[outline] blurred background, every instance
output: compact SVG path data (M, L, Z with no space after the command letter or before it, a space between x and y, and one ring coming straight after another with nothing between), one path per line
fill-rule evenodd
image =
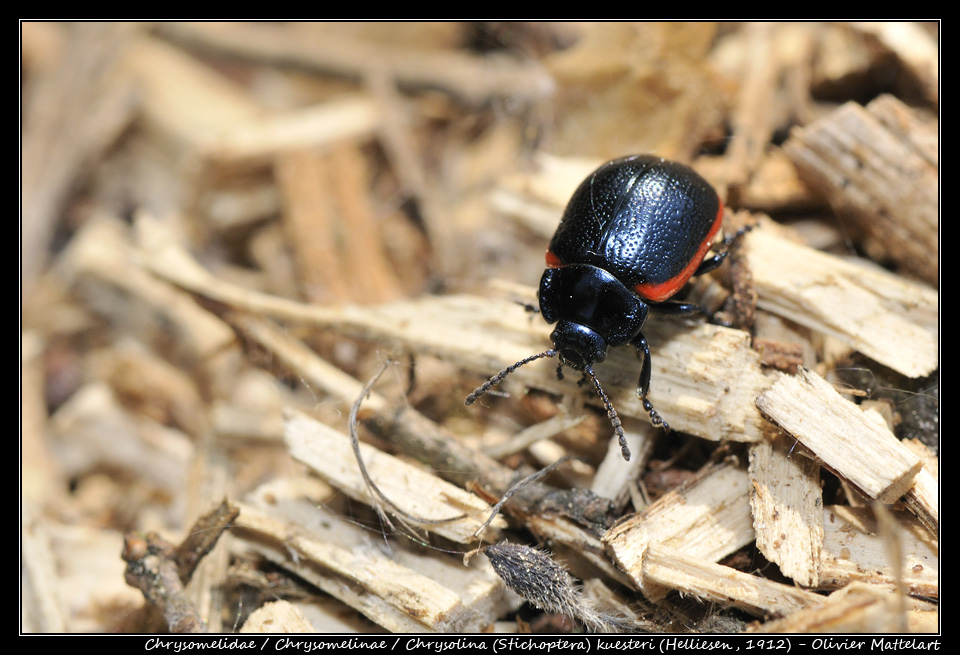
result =
M198 515L223 496L234 497L294 467L280 441L280 407L297 406L340 428L347 410L257 347L239 343L216 301L200 301L148 273L139 258L144 249L169 242L188 252L213 278L237 287L322 307L377 305L434 294L490 294L492 282L535 286L565 199L587 171L606 159L648 152L691 164L714 184L731 209L767 214L819 250L868 257L887 269L934 287L938 286L938 225L922 223L914 236L880 234L786 147L794 131L831 116L842 104L893 96L923 130L927 148L938 152L938 24L869 23L83 23L23 22L21 26L21 468L23 632L151 630L141 593L125 584L120 554L123 531L154 530L179 538ZM481 376L460 380L455 365L418 359L415 404L436 419L475 432L459 405ZM332 332L294 332L332 364L364 381L383 358L380 346ZM236 619L228 608L210 625L228 630ZM917 244L919 252L900 252L897 243ZM356 630L377 629L357 618ZM919 394L936 405L935 390ZM604 432L602 414L591 428Z

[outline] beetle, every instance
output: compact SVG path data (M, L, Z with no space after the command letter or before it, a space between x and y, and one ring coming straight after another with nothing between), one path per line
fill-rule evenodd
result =
M630 454L619 418L592 367L606 359L608 348L632 344L641 362L637 393L654 426L670 429L648 399L651 375L650 349L642 330L650 310L673 314L690 314L702 311L698 305L671 299L692 277L717 269L728 253L724 247L707 258L723 222L724 204L709 183L688 166L651 155L635 155L605 163L586 178L571 197L547 251L545 269L539 284L539 311L548 324L557 324L550 337L554 347L515 363L490 378L464 400L468 406L518 368L537 359L558 356L557 376L561 379L563 365L582 373L581 384L589 378L603 403L618 438L623 458L629 460ZM722 242L727 247L734 237Z

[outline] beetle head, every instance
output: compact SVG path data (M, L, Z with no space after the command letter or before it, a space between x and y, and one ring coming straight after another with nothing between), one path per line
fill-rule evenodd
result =
M550 337L562 363L578 371L584 371L586 367L606 360L608 345L604 337L590 327L567 320L560 320Z
M557 260L554 267L547 267L541 279L539 295L541 313L546 322L557 324L551 336L554 348L531 356L504 369L492 377L467 397L465 403L472 404L516 369L537 359L558 356L561 364L582 372L585 380L591 381L602 402L620 443L624 459L629 460L630 455L619 417L593 370L593 364L605 361L609 346L620 346L630 342L641 331L649 310L648 305L608 271L592 265L584 264L563 265Z

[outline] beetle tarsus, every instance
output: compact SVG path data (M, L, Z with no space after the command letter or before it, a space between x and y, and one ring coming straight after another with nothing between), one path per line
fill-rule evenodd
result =
M529 313L533 314L540 313L540 310L538 306L532 303L517 300L516 303L522 307Z
M641 401L645 410L649 415L652 424L657 427L661 427L666 433L670 433L671 429L669 425L659 414L655 409L650 401L645 397L641 397Z
M712 256L703 260L693 275L700 276L710 272L716 269L721 265L728 255L732 246L737 242L748 232L757 227L757 224L750 224L742 227L732 234L724 238L721 243L719 251Z

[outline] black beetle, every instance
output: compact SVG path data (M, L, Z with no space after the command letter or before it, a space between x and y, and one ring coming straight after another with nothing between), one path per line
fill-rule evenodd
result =
M540 312L549 324L558 323L550 337L555 347L515 363L488 380L465 399L468 406L517 368L540 358L559 356L558 377L562 377L562 365L570 366L591 380L606 409L619 440L624 459L631 455L617 414L593 371L593 364L604 361L609 347L632 344L642 362L637 392L654 425L670 429L647 398L651 374L650 351L642 329L650 309L672 314L689 314L701 311L697 305L670 299L694 276L716 269L726 256L726 249L705 259L721 226L725 207L716 192L703 178L688 166L653 156L637 155L605 163L585 179L572 196L546 254L546 268L539 283Z

